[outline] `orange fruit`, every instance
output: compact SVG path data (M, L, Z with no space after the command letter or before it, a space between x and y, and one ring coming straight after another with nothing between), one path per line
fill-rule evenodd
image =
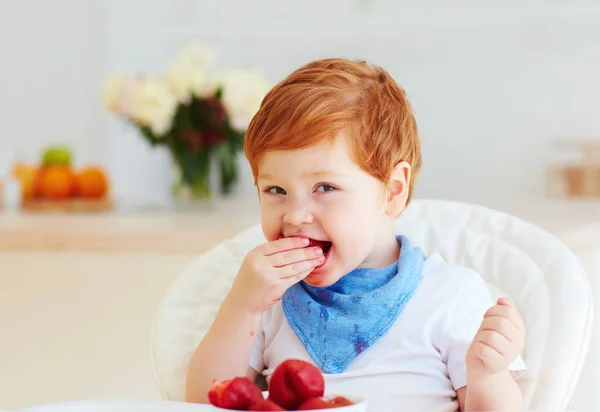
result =
M39 169L30 169L23 173L21 180L21 190L22 200L32 200L35 196L35 179Z
M38 173L38 166L28 165L20 162L15 164L13 168L13 176L20 181L21 187L21 194L22 200L29 200L35 198L35 185L36 177Z
M108 192L109 186L107 175L101 167L95 166L89 166L77 172L75 175L77 191L77 195L86 198L92 198L96 199L105 197Z
M58 200L62 200L67 199L73 196L75 187L75 181L73 173L69 167L64 165L51 165L46 167L41 168L36 176L34 186L36 194L45 199Z

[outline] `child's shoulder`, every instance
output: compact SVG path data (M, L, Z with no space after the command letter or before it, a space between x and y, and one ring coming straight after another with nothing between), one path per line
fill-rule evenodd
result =
M449 283L459 287L463 286L476 285L476 286L484 284L484 280L480 273L473 269L462 265L446 261L443 257L438 254L432 254L427 257L424 263L423 270L423 278L440 282Z
M479 296L487 300L489 297L489 290L482 275L473 269L459 264L449 262L445 260L439 254L432 254L425 259L423 270L423 277L419 288L422 295L430 298L435 296L438 302L460 302L465 299L472 300L474 296Z

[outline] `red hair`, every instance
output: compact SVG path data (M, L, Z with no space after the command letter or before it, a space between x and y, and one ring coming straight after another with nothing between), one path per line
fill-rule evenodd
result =
M348 138L353 155L353 159L362 170L384 183L389 181L395 165L402 161L409 163L412 170L409 186L408 202L412 196L414 181L420 170L422 161L417 126L410 104L404 91L385 70L362 61L352 61L344 59L325 59L312 62L296 70L272 89L264 98L260 108L247 129L244 142L244 150L253 172L255 183L258 173L258 165L265 153L270 151L303 149L324 142L332 142L341 131Z

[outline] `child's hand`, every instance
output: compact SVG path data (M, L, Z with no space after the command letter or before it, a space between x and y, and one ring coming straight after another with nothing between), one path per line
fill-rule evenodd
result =
M494 374L507 370L509 365L522 351L525 339L525 329L523 319L512 303L507 298L500 298L495 306L491 307L485 314L482 323L467 352L466 361L468 375L477 377Z
M324 262L323 252L320 247L308 247L309 239L289 237L276 240L259 246L248 253L241 266L230 292L230 296L236 304L254 313L263 313L277 302L288 288L305 278L314 268Z

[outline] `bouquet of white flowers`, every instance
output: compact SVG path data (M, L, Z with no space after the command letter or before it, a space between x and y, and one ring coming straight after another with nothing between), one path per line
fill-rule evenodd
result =
M136 75L116 74L108 77L102 88L102 96L105 107L111 112L133 124L151 145L167 147L180 173L179 179L174 186L175 195L184 189L198 198L211 197L209 178L211 158L216 157L219 161L221 192L226 195L238 178L236 156L243 146L243 140L248 123L257 111L270 86L261 73L255 70L230 70L213 77L208 70L213 60L212 51L192 44L184 48L168 66L163 76L158 76L141 73Z

